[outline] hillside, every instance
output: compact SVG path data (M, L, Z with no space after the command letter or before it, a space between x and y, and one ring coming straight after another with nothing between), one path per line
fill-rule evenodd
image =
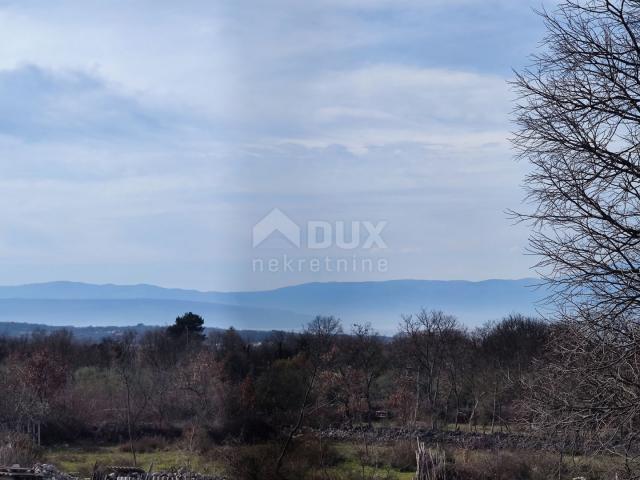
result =
M187 311L196 312L206 317L208 327L223 328L233 326L240 329L269 330L274 329L297 330L316 314L339 316L346 324L369 321L382 331L388 333L394 330L401 315L414 312L422 308L443 310L458 316L463 323L474 326L513 312L536 314L536 305L544 296L543 291L534 287L536 280L532 279L513 280L460 281L404 280L378 282L310 283L267 291L245 292L205 292L193 290L171 289L148 285L101 285L67 282L58 282L0 287L0 322L21 322L60 325L86 326L167 325L178 315Z

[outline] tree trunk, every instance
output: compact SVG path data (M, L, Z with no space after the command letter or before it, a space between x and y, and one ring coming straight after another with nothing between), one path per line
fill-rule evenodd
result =
M285 456L297 431L301 428L304 418L304 413L312 390L314 385L317 371L317 366L314 370L307 389L305 393L296 424L294 426L291 430L287 438L280 454L277 460L275 470L277 475L281 467Z
M414 426L417 422L418 413L419 409L420 397L420 369L418 368L416 375L416 394L413 421Z
M133 429L131 415L130 389L128 379L125 378L126 398L126 403L127 423L130 449L133 459L134 466L137 466L137 459L133 441Z

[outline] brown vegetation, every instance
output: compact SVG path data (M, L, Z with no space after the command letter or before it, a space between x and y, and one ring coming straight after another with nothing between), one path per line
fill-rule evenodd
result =
M175 329L153 331L140 338L129 336L95 343L76 342L69 333L0 340L0 364L3 395L0 399L0 423L5 431L23 431L44 444L120 442L135 466L138 454L165 448L168 443L179 443L186 452L205 453L215 444L239 445L262 444L247 457L233 461L241 452L231 454L230 468L266 478L267 470L285 477L310 449L298 440L302 432L370 428L383 425L406 426L410 431L424 427L445 429L495 432L513 429L521 393L518 380L530 374L534 358L542 353L551 328L542 322L516 315L469 333L455 319L438 312L423 312L403 318L399 333L393 339L380 337L369 325L356 325L347 335L336 318L317 317L302 334L277 332L259 345L245 341L233 330L206 338L198 332L198 320ZM405 442L397 446L399 460L386 463L404 470L413 451ZM334 462L329 440L317 448L325 469ZM270 460L253 460L251 456L268 456Z

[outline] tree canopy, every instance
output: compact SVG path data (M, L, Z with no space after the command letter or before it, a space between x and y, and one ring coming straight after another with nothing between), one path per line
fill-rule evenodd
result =
M167 328L167 332L171 337L176 338L187 337L191 340L200 341L205 338L204 331L204 320L201 316L190 312L188 312L176 318L175 323Z

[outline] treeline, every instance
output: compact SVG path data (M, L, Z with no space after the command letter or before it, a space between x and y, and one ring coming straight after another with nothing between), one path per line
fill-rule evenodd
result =
M255 343L243 340L234 329L205 336L202 318L190 313L178 318L172 327L149 332L139 337L132 334L95 343L79 342L68 332L33 335L18 339L0 338L0 425L11 429L40 424L43 443L84 440L134 442L136 438L154 435L189 438L193 443L232 440L252 443L276 437L292 437L303 427L325 428L382 422L404 425L416 424L436 428L465 428L492 431L508 429L517 416L521 395L519 379L528 374L547 343L551 327L540 320L514 315L470 332L453 317L440 312L423 312L402 318L398 333L392 339L379 336L368 324L345 327L334 317L317 317L300 333L273 332L266 340Z

